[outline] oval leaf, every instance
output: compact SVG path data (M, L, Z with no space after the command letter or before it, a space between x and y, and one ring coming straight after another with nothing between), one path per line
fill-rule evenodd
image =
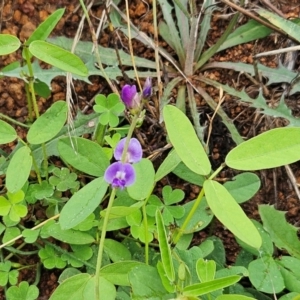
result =
M16 37L12 35L6 34L0 34L0 55L6 55L11 53L15 51L19 48L21 44L19 39Z
M32 165L32 157L30 154L30 149L26 146L19 148L14 154L8 166L6 174L6 186L8 190L10 193L14 193L18 191L23 187L27 180L29 176Z
M0 144L4 144L9 143L13 141L17 138L17 134L14 128L9 124L1 120L0 121Z
M229 167L240 170L256 170L273 168L289 164L298 161L300 158L300 128L295 128L291 127L289 128L277 128L261 134L237 146L237 147L230 151L226 158L225 162Z
M53 237L58 240L63 241L61 242L77 245L81 245L93 243L95 241L93 237L87 233L70 229L66 230L62 230L60 224L56 223L53 224L47 228L47 234Z
M65 101L57 101L42 115L33 123L28 132L27 139L29 143L34 144L41 144L46 142L50 140L56 136L60 131L63 127L66 121L67 117L67 113L68 109Z
M168 104L164 109L163 112L164 119L169 137L171 142L175 149L178 155L185 165L191 170L198 174L203 175L208 175L211 170L211 166L208 158L199 140L191 123L184 113L183 113L177 108Z
M102 199L106 192L108 185L104 180L103 177L101 177L94 180L81 189L71 197L71 198L64 206L60 214L60 218L59 219L61 228L65 230L65 229L69 229L74 227L86 219L96 208L101 203Z
M90 175L95 176L103 176L105 171L109 164L109 160L106 154L100 145L96 143L86 139L78 137L66 137L60 139L58 143L58 151L62 159L64 160L78 170Z
M212 211L219 220L225 226L236 236L242 241L256 249L260 248L262 244L262 240L260 235L258 231L254 225L246 215L242 209L235 200L226 189L226 188L217 182L212 180L206 180L204 183L204 188L207 202L210 207Z
M136 200L142 200L148 197L152 190L154 185L154 181L155 173L153 165L151 161L147 159L142 159L140 162L133 165L134 168L136 173L136 179L135 183L127 188L128 193L130 197Z
M229 192L238 203L242 203L248 200L256 194L260 187L260 183L261 183L259 178L256 174L248 172L243 172L245 173L238 174L237 176L233 177L231 181L227 181L224 185Z
M62 70L68 72L81 76L87 76L88 72L87 68L81 59L77 56L72 53L57 46L44 41L33 41L29 46L29 50L31 54L41 60Z
M36 40L44 40L48 37L59 21L63 15L65 11L66 10L61 8L52 13L51 15L47 17L45 21L44 21L40 24L39 25L30 36L28 40L25 43L25 45L29 45L32 42Z

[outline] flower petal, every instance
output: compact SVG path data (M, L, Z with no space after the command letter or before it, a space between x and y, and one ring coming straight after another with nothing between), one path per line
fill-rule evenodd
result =
M127 84L123 86L121 93L121 98L124 103L125 104L127 108L133 108L135 104L136 98L135 100L137 93L137 89L135 85L130 86L130 85Z
M139 141L135 138L131 138L129 144L127 152L126 162L131 163L135 163L140 161L142 157L143 154L141 145ZM120 140L116 147L114 152L114 156L116 160L121 160L124 147L125 146L126 138L124 138Z
M123 189L125 187L132 185L135 181L135 171L131 164L128 163L116 162L112 164L106 169L104 176L105 181L112 185L113 188L119 188Z

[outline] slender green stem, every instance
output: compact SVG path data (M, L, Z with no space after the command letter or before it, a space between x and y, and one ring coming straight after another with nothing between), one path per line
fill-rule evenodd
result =
M185 220L183 224L180 228L177 234L175 235L173 241L175 245L179 240L185 231L186 228L196 211L201 202L202 199L204 195L204 189L202 188L191 210L190 210L188 215Z
M99 283L100 271L102 263L103 254L104 250L104 244L106 236L107 227L109 219L110 212L115 198L116 192L116 188L113 188L111 192L111 193L106 211L104 218L101 234L100 242L99 244L98 255L97 260L95 277L96 281L95 286L95 300L100 300L100 295L99 290L100 288Z
M148 266L149 262L149 249L148 232L148 222L146 210L146 206L144 205L142 206L143 220L144 225L145 239L145 262Z
M173 239L173 242L176 244L179 240L182 235L185 231L186 228L196 211L200 204L205 192L203 188L202 188L194 204L189 212L189 213L180 229L179 230L176 234ZM225 167L225 163L224 163L207 179L213 179L216 175L220 173L223 168Z
M39 281L40 283L41 271L41 264L39 263L37 263L36 271L35 282L34 280L33 285L38 285Z
M26 127L24 128L28 128L31 127L27 125L17 121L1 113L0 114L0 118L5 119L11 123L15 124L19 126Z
M30 94L29 90L29 86L27 82L25 84L25 90L27 101L28 111L29 121L32 123L34 119L33 114L32 100Z

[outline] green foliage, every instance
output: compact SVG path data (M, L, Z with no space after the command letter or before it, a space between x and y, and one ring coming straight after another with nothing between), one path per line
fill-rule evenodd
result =
M211 169L210 163L206 154L199 140L194 131L190 122L186 116L182 112L176 108L172 106L168 105L164 109L163 113L165 122L169 137L178 155L182 161L189 169L198 174L202 175L206 175L210 173Z
M20 282L19 286L15 286L11 287L7 290L7 299L10 300L33 300L37 299L39 295L39 291L37 287L38 286L32 285L29 286L29 283L24 281L23 281L21 282Z
M68 168L64 168L58 169L60 168L54 168L52 172L53 174L54 175L49 178L49 183L54 186L55 186L58 191L66 191L70 189L71 190L77 190L79 186L79 182L77 181L77 177L76 173L71 173L69 169Z
M42 249L38 251L40 252L38 254L45 268L50 269L57 268L62 269L67 265L66 261L61 258L59 253L52 247L49 245L44 245L46 246Z
M108 123L111 127L115 127L119 124L119 120L118 116L124 111L125 107L125 106L120 100L118 95L113 93L109 94L106 98L104 95L97 95L95 99L95 103L96 103L93 107L94 111L101 114L99 118L99 122L103 125L107 125Z
M151 195L148 201L148 205L146 207L147 214L152 217L154 217L158 208L162 213L163 221L165 225L169 225L174 223L174 219L181 219L184 215L185 211L185 207L178 205L173 207L172 205L177 203L183 200L184 196L184 192L178 189L172 190L171 186L165 186L162 191L163 202L155 195Z
M78 137L67 137L59 139L57 147L60 157L66 162L78 170L93 176L103 176L104 172L109 164L109 160L107 156L102 147L97 144L96 143L86 139Z
M21 189L19 192L13 193L8 192L7 194L7 198L3 197L5 196L0 196L0 215L3 216L8 216L12 221L19 222L22 217L26 216L27 212L27 207L23 204L24 198L24 193Z
M27 137L28 142L32 144L41 144L47 142L56 136L61 130L66 121L67 117L67 103L64 101L57 101L41 116L33 123L28 132Z
M11 261L7 261L3 262L0 262L0 286L6 286L8 282L10 285L14 285L17 284L18 280L19 272L16 270L12 269L12 265Z
M3 144L9 143L13 141L17 138L17 134L15 130L12 126L5 122L1 120L0 121L0 143Z
M20 46L21 44L18 38L14 36L7 34L0 34L0 55L6 55L16 51Z

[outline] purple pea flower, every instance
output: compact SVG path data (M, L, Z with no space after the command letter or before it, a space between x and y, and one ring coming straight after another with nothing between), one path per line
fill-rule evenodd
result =
M142 94L144 98L147 98L151 96L152 92L152 79L149 77L148 76L145 82L143 87L143 91Z
M140 161L142 157L143 154L141 145L139 141L135 138L131 138L129 142L128 148L127 150L126 163L136 163ZM116 160L120 160L122 159L122 155L126 140L126 138L124 138L120 140L116 147L114 152L114 156Z
M111 184L113 188L118 188L122 189L125 187L132 185L135 181L135 171L132 165L128 163L116 162L112 164L106 169L104 176L105 181L110 184Z
M140 103L140 97L138 93L137 94L137 89L135 85L130 86L130 85L127 84L123 86L121 93L121 99L128 109L136 109L139 107Z

